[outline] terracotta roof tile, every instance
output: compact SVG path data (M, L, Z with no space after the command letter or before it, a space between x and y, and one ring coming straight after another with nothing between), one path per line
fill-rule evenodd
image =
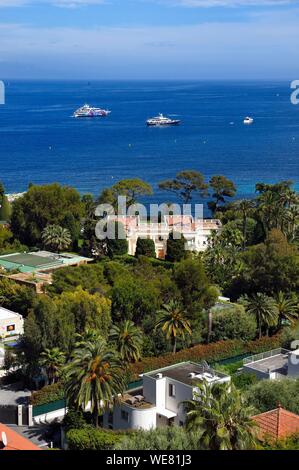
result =
M253 416L252 419L259 425L261 437L268 436L277 439L285 437L299 432L299 416L280 407L279 408L257 415Z

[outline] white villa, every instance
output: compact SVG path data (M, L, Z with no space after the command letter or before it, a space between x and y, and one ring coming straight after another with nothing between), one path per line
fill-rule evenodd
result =
M115 406L111 413L106 413L103 417L103 427L113 429L142 429L147 430L158 427L174 424L179 426L184 424L185 420L185 412L181 402L185 400L189 400L193 398L197 383L201 381L206 380L209 384L230 382L230 376L212 369L207 364L202 365L191 362L184 362L168 367L142 374L142 387L131 391L124 394L121 399L120 405Z
M136 248L138 238L152 239L154 241L157 258L164 259L166 255L167 247L167 241L171 233L181 233L186 241L186 249L197 252L202 252L207 248L208 238L212 233L212 231L217 231L221 230L222 225L220 220L216 219L195 219L190 215L164 215L161 221L153 222L149 222L139 216L108 216L108 222L116 221L123 224L125 229L128 242L128 254L135 256Z

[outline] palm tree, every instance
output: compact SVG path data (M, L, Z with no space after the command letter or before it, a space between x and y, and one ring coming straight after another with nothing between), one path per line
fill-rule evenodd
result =
M63 352L58 348L57 347L50 349L45 349L45 351L41 353L40 361L39 362L41 366L45 367L49 382L51 384L55 383L58 379L60 375L63 366L65 362L65 356Z
M287 321L294 322L298 317L299 311L298 306L298 302L281 291L280 290L274 299L275 305L275 306L277 310L279 318L279 324L284 319L289 320Z
M65 368L65 389L67 398L71 404L78 408L86 409L89 404L91 413L92 413L94 425L98 427L98 417L105 409L109 409L112 404L118 400L118 396L123 393L125 388L124 379L124 374L118 357L114 350L109 350L104 339L99 339L95 342L88 341L75 348L71 362Z
M267 335L269 327L277 325L278 321L278 311L274 299L262 293L257 293L250 297L246 297L244 302L247 312L255 316L257 321L259 334L259 338L263 337L262 336L262 328L266 327Z
M99 331L93 328L86 327L83 333L81 334L77 333L75 336L76 338L75 347L81 348L79 347L84 346L89 342L93 343L104 339L104 338Z
M182 402L187 412L186 427L188 431L193 432L198 435L198 448L214 450L239 450L254 449L257 443L256 432L256 424L251 418L254 413L254 409L246 405L245 401L239 391L231 383L219 384L209 384L205 381L197 385L197 389L192 400Z
M42 231L42 240L45 246L55 251L59 252L68 248L72 244L72 240L70 232L66 229L58 225L49 225Z
M247 230L247 224L248 218L253 212L255 205L254 201L250 200L241 200L235 202L234 207L241 213L242 217L242 223L243 243L243 249L244 251L246 246Z
M167 304L163 304L162 308L163 309L157 312L160 316L160 318L156 325L156 328L161 327L166 336L166 340L170 339L173 346L173 354L177 353L176 352L177 342L177 337L184 339L186 335L191 336L192 332L190 322L186 319L185 312L182 308L181 303L174 301L172 301Z
M126 363L137 362L141 357L142 346L143 340L141 330L135 326L133 322L129 320L127 320L118 325L113 325L111 330L109 339L116 343L116 348L119 353L122 360Z
M290 241L294 241L296 238L296 234L298 233L299 225L299 207L298 202L295 206L295 204L290 206L286 213L287 234L288 238Z

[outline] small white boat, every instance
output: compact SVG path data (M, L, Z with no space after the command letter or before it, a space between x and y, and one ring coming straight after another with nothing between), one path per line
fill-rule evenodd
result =
M244 119L243 123L244 121L244 124L251 124L255 121L254 120L252 117L248 117L248 116Z

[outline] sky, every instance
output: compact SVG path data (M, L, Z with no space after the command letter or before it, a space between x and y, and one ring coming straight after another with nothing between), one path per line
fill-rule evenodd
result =
M103 79L184 79L189 80L211 79L215 80L240 79L299 79L299 0L0 0L0 79L18 78L23 79Z

